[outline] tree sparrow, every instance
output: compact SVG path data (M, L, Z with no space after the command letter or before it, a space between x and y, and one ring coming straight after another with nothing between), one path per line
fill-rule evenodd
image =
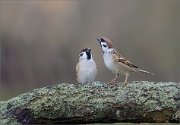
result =
M112 72L117 75L110 81L110 83L114 83L117 78L120 74L122 74L126 76L125 79L124 83L127 84L127 80L130 72L142 72L148 74L155 75L147 71L140 69L129 61L127 60L121 55L113 48L112 43L108 38L100 37L102 38L98 38L97 41L99 42L103 52L103 56L104 62L107 68L112 71Z
M80 53L79 57L79 61L76 66L76 70L77 82L80 83L90 83L94 81L97 74L97 71L96 64L92 57L91 50L90 48L87 48L83 49Z

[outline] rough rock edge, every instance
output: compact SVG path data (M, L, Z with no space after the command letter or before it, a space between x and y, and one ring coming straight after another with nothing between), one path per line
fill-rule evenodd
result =
M107 122L174 122L178 123L180 119L180 85L176 83L170 82L159 82L135 81L125 86L120 83L114 85L110 85L103 83L99 82L95 82L87 84L72 84L64 83L37 89L36 89L13 98L7 101L0 101L0 124L4 125L9 124L17 125L19 124L42 123L84 123Z

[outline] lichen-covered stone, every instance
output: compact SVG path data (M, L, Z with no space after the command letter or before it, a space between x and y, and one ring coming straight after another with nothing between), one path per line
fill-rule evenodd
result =
M178 114L180 105L180 85L176 83L168 82L159 82L135 81L130 83L125 86L120 83L113 85L109 85L105 83L95 82L87 84L72 84L64 83L46 87L37 89L18 96L11 99L7 101L0 103L0 124L15 123L19 124L42 123L78 123L111 122L117 121L118 122L126 121L129 122L179 122L179 118Z

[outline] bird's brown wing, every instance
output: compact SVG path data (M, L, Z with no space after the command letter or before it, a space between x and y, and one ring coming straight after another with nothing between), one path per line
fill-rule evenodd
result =
M112 54L113 54L113 57L116 62L121 63L128 66L132 68L139 68L136 66L128 60L126 59L116 51L114 50Z

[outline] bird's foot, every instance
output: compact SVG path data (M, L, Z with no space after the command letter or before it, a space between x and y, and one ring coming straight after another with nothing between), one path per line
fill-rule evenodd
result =
M123 85L123 86L127 86L128 82L124 82Z

